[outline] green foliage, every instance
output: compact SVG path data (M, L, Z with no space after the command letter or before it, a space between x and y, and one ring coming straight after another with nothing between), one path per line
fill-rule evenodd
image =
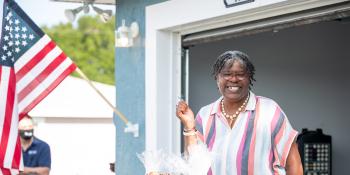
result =
M115 52L114 43L115 16L106 23L103 23L98 16L84 16L78 19L78 24L76 27L69 23L56 25L49 28L44 26L42 28L56 43L77 65L87 76L91 80L110 84L114 84L114 50ZM77 74L73 72L73 76L77 76Z

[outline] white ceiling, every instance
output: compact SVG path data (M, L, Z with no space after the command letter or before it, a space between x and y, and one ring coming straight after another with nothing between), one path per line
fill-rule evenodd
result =
M49 1L62 2L68 2L77 3L81 3L85 1L86 2L93 2L95 4L101 4L110 5L114 5L116 4L116 0L51 0Z

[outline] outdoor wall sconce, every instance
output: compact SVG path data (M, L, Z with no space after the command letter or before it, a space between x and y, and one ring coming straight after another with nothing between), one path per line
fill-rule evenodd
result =
M139 27L137 22L132 22L129 28L125 25L125 21L123 18L122 22L122 26L118 27L117 31L115 31L115 43L116 47L129 47L133 46L133 40L138 36L139 32Z

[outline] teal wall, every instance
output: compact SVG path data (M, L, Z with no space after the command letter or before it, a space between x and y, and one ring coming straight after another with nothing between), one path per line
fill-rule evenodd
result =
M128 27L132 21L138 22L140 29L139 37L134 42L134 46L129 48L116 48L115 61L116 96L117 97L116 104L118 108L128 119L131 123L138 123L140 128L139 137L135 138L129 133L124 133L125 123L117 117L115 117L114 122L116 125L116 174L121 175L141 175L145 173L143 165L136 156L136 153L142 153L145 149L145 7L152 4L162 2L165 0L117 0L116 11L116 30L121 24L124 18Z

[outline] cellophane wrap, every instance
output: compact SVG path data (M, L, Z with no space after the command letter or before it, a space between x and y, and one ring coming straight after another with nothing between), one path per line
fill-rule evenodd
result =
M143 164L146 170L146 174L148 174L156 172L160 174L183 175L206 175L211 165L212 161L212 156L205 145L203 143L194 144L189 146L187 155L183 154L184 155L176 155L171 153L167 153L162 150L150 151L146 151L141 154L137 154L138 157Z

